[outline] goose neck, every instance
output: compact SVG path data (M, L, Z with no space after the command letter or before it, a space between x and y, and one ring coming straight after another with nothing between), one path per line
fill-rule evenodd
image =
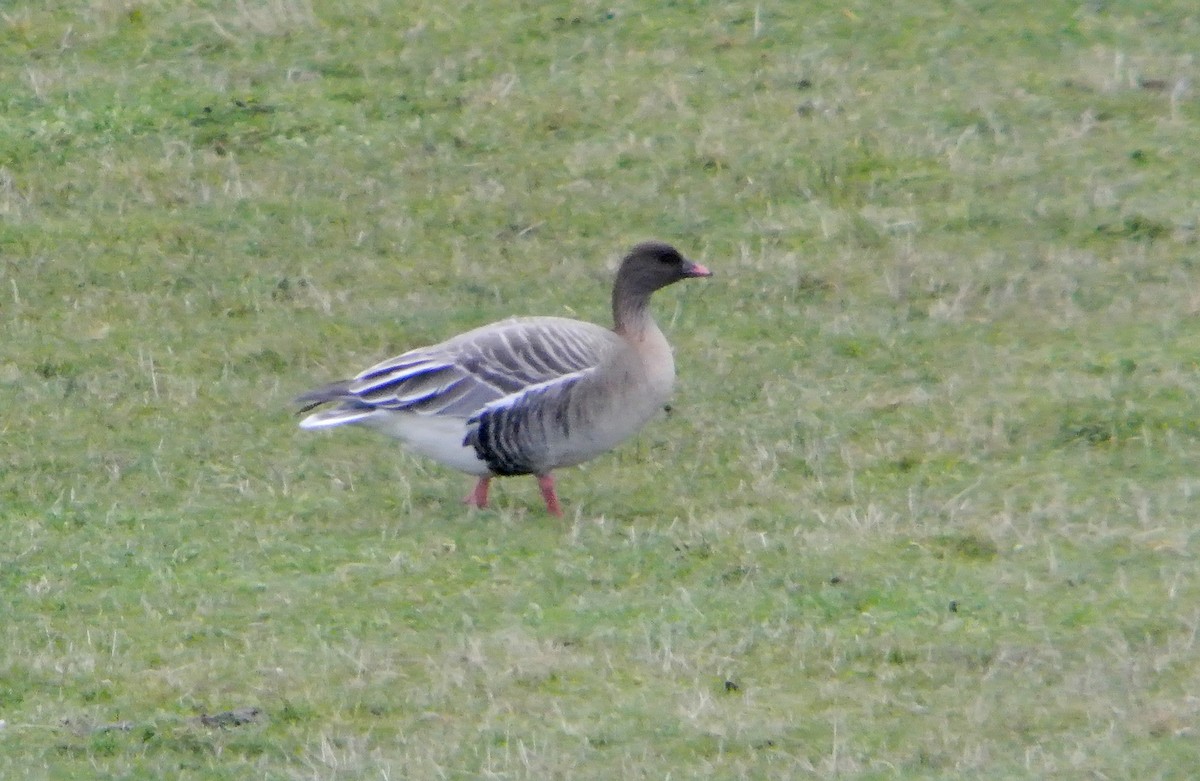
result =
M652 325L652 318L649 308L649 295L636 290L627 289L619 285L614 290L612 302L612 309L615 332L634 337L646 331Z

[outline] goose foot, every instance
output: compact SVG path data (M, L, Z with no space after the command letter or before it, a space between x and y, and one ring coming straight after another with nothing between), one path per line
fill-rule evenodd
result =
M538 484L541 494L546 504L547 511L553 515L559 517L563 517L563 512L559 503L555 488L555 477L551 474L537 475Z
M476 484L472 492L463 499L463 503L468 506L482 509L488 507L488 491L491 477L481 477Z

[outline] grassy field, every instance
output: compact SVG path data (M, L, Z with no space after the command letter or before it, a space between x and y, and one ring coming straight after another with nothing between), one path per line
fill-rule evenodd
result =
M1195 527L1200 505L1200 195L1200 17L1192 3L698 2L520 3L270 0L8 0L0 8L0 775L6 779L687 779L1188 779L1200 764L1200 564ZM531 478L500 481L494 510L468 513L458 502L471 482L362 431L315 435L297 430L288 399L398 352L510 314L559 314L606 322L611 271L624 248L653 236L715 269L715 279L675 286L655 299L680 372L673 412L613 454L559 475L566 520L546 516Z

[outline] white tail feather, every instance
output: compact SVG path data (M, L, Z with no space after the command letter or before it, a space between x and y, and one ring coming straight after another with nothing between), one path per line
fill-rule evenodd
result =
M330 409L315 413L304 418L298 424L301 429L312 430L335 427L359 422L371 417L376 410L370 409L356 410Z

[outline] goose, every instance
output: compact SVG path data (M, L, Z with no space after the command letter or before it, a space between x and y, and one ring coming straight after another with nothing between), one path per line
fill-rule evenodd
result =
M296 397L302 414L323 406L298 422L301 429L316 430L351 424L364 426L396 439L413 452L478 478L473 490L463 500L469 507L486 508L491 480L497 476L535 475L548 513L563 516L552 471L584 462L610 450L637 432L665 406L676 378L671 348L648 309L652 293L682 279L713 276L709 269L684 257L675 247L656 240L635 245L619 265L612 291L612 329L573 319L547 316L510 318L471 330L435 345L417 348L367 368L351 380L332 383Z

